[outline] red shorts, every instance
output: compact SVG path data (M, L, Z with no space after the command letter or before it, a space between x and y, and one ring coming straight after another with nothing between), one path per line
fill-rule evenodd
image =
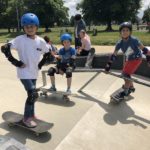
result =
M126 61L123 68L123 73L129 75L133 74L137 69L141 63L142 61L142 59L136 59L134 60Z

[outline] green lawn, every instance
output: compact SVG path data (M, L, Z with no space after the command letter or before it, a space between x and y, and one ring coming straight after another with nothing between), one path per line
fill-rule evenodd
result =
M114 45L119 38L119 32L117 31L118 27L119 26L113 26L114 32L106 32L103 30L107 27L103 26L99 26L95 28L97 28L98 32L97 36L93 36L92 33L93 35L92 31L89 31L88 32L89 36L90 34L91 40L93 45ZM61 27L63 28L58 27L60 28L51 28L52 32L45 33L44 30L44 28L40 28L38 31L38 34L43 37L46 35L50 37L54 44L60 44L60 35L65 32L66 27ZM132 35L140 39L144 45L146 45L150 46L150 33L149 33L145 31L138 31L134 30ZM10 33L7 32L7 29L0 29L0 42L6 42L6 41L11 39L15 37L20 34L24 34L22 33L18 33L14 32ZM70 28L67 28L70 34L71 33L73 36L73 27L68 27ZM92 28L90 29L92 30ZM74 41L73 42L74 44Z

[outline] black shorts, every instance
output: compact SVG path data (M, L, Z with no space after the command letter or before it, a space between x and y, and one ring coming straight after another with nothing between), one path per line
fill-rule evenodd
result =
M62 64L56 65L56 67L58 70L60 69L65 73L68 67L68 65L66 64L60 63ZM60 73L58 72L60 71L56 72L58 74Z
M81 51L79 56L88 56L89 52L89 49L88 51L83 49L81 50L83 51Z

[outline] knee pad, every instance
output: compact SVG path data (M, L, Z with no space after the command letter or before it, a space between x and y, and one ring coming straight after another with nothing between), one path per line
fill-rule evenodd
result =
M95 54L95 48L91 48L90 52L94 54Z
M46 75L53 76L54 76L55 72L56 74L56 69L52 67L50 67L48 71L48 74Z
M72 76L72 68L67 68L66 73L66 78L71 78Z
M38 92L35 90L29 90L28 93L27 104L32 105L36 102L38 97L39 97Z

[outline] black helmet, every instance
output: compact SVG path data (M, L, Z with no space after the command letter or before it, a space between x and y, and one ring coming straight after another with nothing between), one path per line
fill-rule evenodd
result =
M121 32L122 29L126 27L127 28L131 31L132 31L132 24L128 22L122 22L124 23L120 24L119 31Z
M81 14L76 14L75 17L76 22L77 21L81 19Z

